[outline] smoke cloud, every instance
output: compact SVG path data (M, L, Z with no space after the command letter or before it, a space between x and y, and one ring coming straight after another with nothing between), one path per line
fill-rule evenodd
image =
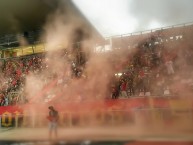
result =
M87 100L104 100L105 98L110 96L109 90L110 84L115 74L115 71L111 61L115 61L118 65L129 64L130 55L137 54L142 48L145 42L139 40L138 43L140 48L133 50L128 50L126 44L124 48L115 48L119 51L114 50L112 53L94 53L94 49L95 41L92 30L88 26L84 24L84 20L80 19L73 15L67 6L64 7L60 7L52 14L47 19L47 21L44 27L44 32L41 37L41 39L45 40L45 46L46 52L40 61L42 62L43 70L36 70L28 74L26 79L25 86L26 97L27 97L30 103L47 103L46 105L70 101L82 103L80 102ZM162 2L153 0L146 3L142 1L133 1L132 8L131 10L134 15L139 18L139 25L141 28L142 24L149 24L158 17L162 19L156 20L162 23L171 23L175 20L184 20L177 17L173 17L173 20L167 20L172 16L183 10L179 9L180 1L168 3L166 8ZM41 105L37 108L32 105L30 110L35 117L40 111ZM175 65L182 65L183 56L179 50L179 62ZM170 8L174 7L177 11L170 13ZM159 9L164 11L158 13L156 4L157 5L159 5ZM43 115L47 114L47 110L41 110ZM139 4L148 7L138 7ZM179 86L173 86L175 90ZM79 45L74 42L80 41ZM145 13L141 13L140 8ZM45 120L46 116L41 116ZM151 16L151 14L155 14L155 16ZM142 115L142 113L138 115Z
M47 22L44 28L44 32L42 35L41 39L45 40L45 45L46 53L43 62L46 66L46 69L44 70L38 75L27 76L26 83L28 86L25 91L29 93L33 90L41 89L35 93L29 94L30 98L30 103L39 100L45 102L45 100L49 100L50 103L55 103L63 101L76 101L102 99L106 98L109 94L109 83L114 73L109 61L109 56L94 53L94 47L96 41L94 37L93 30L85 24L84 19L75 16L71 10L69 10L68 6L64 5L64 7L60 7L52 14L47 18ZM44 81L48 82L48 86L45 90L39 87L33 83L42 84L46 84L40 79L42 75ZM78 41L82 43L74 43Z
M150 28L151 23L158 23L159 25L158 27L173 25L182 23L191 22L193 21L192 10L191 6L193 5L193 1L189 0L182 1L180 0L167 0L169 1L163 0L146 0L142 1L138 0L132 0L129 6L129 12L133 17L137 18L138 23L138 27L136 29L137 31L141 30L145 30ZM141 25L144 24L146 25Z

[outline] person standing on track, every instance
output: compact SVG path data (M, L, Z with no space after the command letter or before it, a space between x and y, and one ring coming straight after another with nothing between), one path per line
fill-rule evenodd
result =
M53 106L49 106L48 109L50 110L49 113L48 117L47 117L49 121L49 137L51 140L52 136L53 132L54 132L56 139L57 137L57 123L59 118L58 111L55 110Z

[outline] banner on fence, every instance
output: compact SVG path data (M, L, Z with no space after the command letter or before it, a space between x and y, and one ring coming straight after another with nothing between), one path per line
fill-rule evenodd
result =
M192 107L192 101L188 100L177 99L161 98L149 98L143 97L141 98L120 99L116 100L95 101L75 102L64 102L61 104L28 104L20 106L10 106L0 107L0 126L5 127L9 127L14 125L18 123L18 119L22 120L23 123L29 124L31 122L33 125L33 120L30 119L30 117L48 113L48 105L52 105L62 114L63 118L68 118L66 119L70 121L79 120L85 120L90 114L98 120L102 122L109 119L113 121L119 122L124 119L128 120L132 120L136 114L142 118L143 122L150 122L152 117L153 122L156 122L156 124L164 124L166 123L170 125L173 121L172 117L181 118L186 118L192 115L191 109ZM44 119L46 117L40 116ZM24 118L21 117L24 116Z

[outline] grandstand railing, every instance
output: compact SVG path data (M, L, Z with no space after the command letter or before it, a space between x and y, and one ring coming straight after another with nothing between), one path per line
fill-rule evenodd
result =
M1 35L0 38L0 46L6 46L6 48L9 48L9 45L14 44L19 44L19 39L22 38L26 38L31 45L32 42L32 44L36 42L38 40L36 40L40 34L42 32L40 31L42 30L38 29L34 31L31 31L27 32L27 37L24 31L23 35L22 33L17 34L13 34Z
M167 129L174 129L192 130L193 128L192 124L193 118L193 109L187 110L175 110L168 108L147 108L137 109L134 108L130 110L112 110L94 111L90 111L84 112L86 111L74 112L59 112L59 120L58 124L62 127L71 127L94 126L113 126L122 125L126 126L128 125L132 126L135 125L140 127L149 129L153 127L160 128L167 127ZM0 116L0 127L28 127L37 128L46 127L49 121L47 119L47 114L38 112L38 114L34 113L30 114L6 114Z
M105 39L109 39L115 37L123 37L127 36L140 35L154 32L160 30L164 30L173 28L184 27L193 25L193 22L190 22L186 23L180 24L169 26L158 28L148 30L133 32L134 33L129 33L118 35L116 35L105 37Z
M193 22L190 22L186 23L180 24L169 26L153 29L141 31L133 32L134 33L129 33L118 35L116 35L105 37L105 39L109 39L113 37L122 37L136 35L140 35L148 33L150 33L160 30L164 30L172 28L184 27L188 26L193 25ZM18 43L19 41L18 42L18 37L24 37L24 35L22 34L10 34L8 35L0 36L0 46L12 44L10 43ZM38 32L30 31L29 34L28 38L30 39L33 39L37 33L40 33L40 30L36 31Z
M114 38L122 38L132 36L139 36L145 34L149 34L153 33L157 31L157 32L175 28L180 28L180 27L184 28L189 26L193 26L193 22L188 22L190 23L186 23L180 24L164 27L148 30L135 32L131 33L129 33L118 35L111 36L104 38L107 40ZM10 35L5 35L0 37L0 50L4 51L9 50L9 51L13 49L18 49L21 47L11 47L11 44L18 43L19 45L19 41L18 38L25 37L24 34L18 34L16 35L12 34L8 34ZM35 36L36 38L38 33L39 34L41 33L40 30L36 32L33 31L29 32L28 33L27 39L32 42L33 40L33 43L31 43L32 47L32 50L36 45L40 44L44 44L44 40L40 40L42 41L35 40ZM32 54L33 54L37 53L33 50ZM3 46L8 45L5 47ZM111 41L107 42L110 43L110 42ZM9 46L10 44L10 48ZM45 51L45 48L44 49Z

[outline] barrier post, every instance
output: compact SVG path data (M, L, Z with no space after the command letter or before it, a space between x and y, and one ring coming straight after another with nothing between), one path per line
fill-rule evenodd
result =
M1 118L1 114L0 116L0 128L2 127L1 124L1 120L2 122Z
M135 125L139 126L139 127L143 126L143 120L141 114L141 110L137 108L135 108L134 110L133 108L134 115Z
M32 116L32 128L35 128L36 122L36 115L34 113Z
M111 123L112 123L113 126L114 124L114 111L111 111L112 119Z
M69 115L69 126L72 127L72 112L70 112Z
M193 110L191 108L189 113L190 117L190 121L193 122ZM191 130L193 127L193 126L191 126Z
M15 114L15 127L18 128L18 123L20 112L16 111L14 112Z
M64 121L63 123L64 119L64 113L62 112L60 113L59 114L59 124L62 126L64 126Z
M112 110L111 113L112 125L123 123L124 123L123 120L122 112L124 112L124 110Z
M15 128L18 128L18 115L15 115Z
M84 120L84 116L85 116L84 112L82 112L79 114L80 118L80 126L84 126L85 125Z
M30 123L28 122L29 120L29 114L26 110L23 112L23 116L22 127L26 127L27 126L27 122ZM30 124L28 124L28 125L29 125Z

